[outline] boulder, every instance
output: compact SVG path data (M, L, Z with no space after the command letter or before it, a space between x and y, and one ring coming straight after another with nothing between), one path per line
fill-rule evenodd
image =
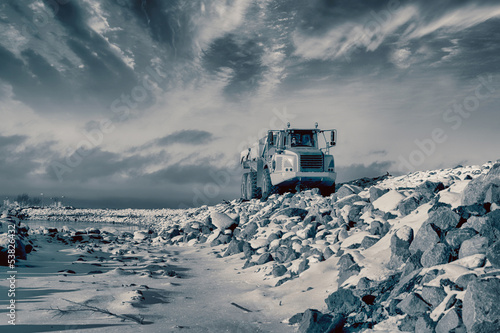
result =
M213 211L212 213L211 211L211 223L220 230L225 231L223 230L229 229L237 224L235 220L231 218L227 215L226 214Z
M373 186L369 188L370 202L372 203L378 199L380 197L389 191L388 189L382 189L378 187L374 186Z
M325 259L325 260L329 258L335 254L331 248L329 247L331 246L327 246L323 252L323 256Z
M358 264L354 261L353 257L349 253L345 253L347 254L342 255L339 260L338 263L339 270L338 277L338 285L340 286L346 280L350 277L359 273L361 269Z
M297 253L293 250L292 246L281 246L274 252L273 253L273 259L279 263L283 263L291 261L297 259L298 257Z
M449 262L451 253L450 248L446 245L442 243L437 243L432 246L425 251L422 255L421 259L421 263L424 268L431 267L437 265L445 264Z
M365 236L362 241L361 243L361 247L365 249L369 248L378 242L380 239L379 237L367 236Z
M287 268L283 265L276 265L273 267L272 274L275 277L280 277L284 275L287 271Z
M483 236L476 235L476 236L463 242L460 248L459 253L459 257L460 259L471 255L478 254L486 254L486 253L488 249L488 239L485 237L481 237Z
M500 241L497 241L487 249L486 256L487 258L494 268L499 269L500 269Z
M500 210L495 210L481 217L472 216L463 226L474 228L480 235L488 238L490 244L500 239Z
M461 245L464 241L469 239L476 235L477 233L474 229L470 228L461 228L459 229L453 229L446 233L445 240L448 245L454 250L455 250L459 249Z
M476 280L477 279L477 275L473 273L468 273L460 276L456 279L455 284L463 290L467 289L468 284L471 282Z
M328 310L336 314L341 314L346 316L354 312L359 311L359 307L361 306L361 302L359 298L349 289L339 289L328 296L325 300Z
M360 196L356 194L352 194L337 201L333 203L333 207L337 209L341 209L345 206L348 205L352 205L354 202L363 201L363 200Z
M399 203L397 207L403 217L404 216L408 215L412 212L419 206L419 200L413 195L403 200Z
M459 215L460 215L461 219L467 220L472 216L482 216L486 214L487 212L486 207L485 209L484 205L474 204L475 205L464 206L460 206L454 209L455 212Z
M240 235L240 238L247 240L251 239L257 232L258 230L258 226L256 222L250 222L246 224Z
M471 181L467 185L462 193L462 205L484 204L486 201L487 192L491 189L492 185L500 186L500 163L496 163L490 170L486 175L482 175Z
M463 302L463 308L462 312L463 321L469 333L475 333L498 332L498 328L500 327L500 308L498 305L498 301L500 298L500 279L496 278L490 278L488 279L480 279L470 282L466 291Z
M243 247L245 243L244 241L238 240L233 238L230 242L228 247L223 256L224 257L230 256L236 254L243 252Z
M409 250L410 245L413 240L413 229L408 226L403 226L394 233L391 238L391 242L390 246L391 252L391 257L388 266L393 269L395 269L402 265L409 258L411 254Z
M494 203L499 204L500 202L500 186L496 184L490 184L486 190L484 202L487 203L493 204Z
M409 250L412 254L419 250L425 252L429 248L436 244L441 240L437 233L432 226L428 223L424 223L419 230L409 248Z
M401 201L405 199L405 196L401 193L395 190L390 190L390 191L386 193L380 197L372 203L374 208L384 212L389 212L397 209L398 206Z
M413 254L406 260L403 271L403 276L409 275L409 274L418 269L424 268L423 267L421 263L422 252L421 251L417 251L417 252Z
M461 318L459 314L455 308L453 308L444 315L439 321L436 326L435 331L437 333L443 333L456 332L457 328L461 327L462 326L462 322Z
M341 186L336 192L337 199L340 200L350 195L357 194L362 191L361 190L359 187L351 185L345 184Z
M311 309L307 309L302 316L298 332L303 333L313 333L336 332L340 332L345 322L345 318L341 315L337 315L333 316L328 314L323 314L317 310Z
M382 222L378 221L373 221L370 223L370 227L368 231L371 233L369 234L380 236L382 235L383 226Z
M406 297L399 303L397 307L403 311L403 313L416 317L425 314L429 310L429 306L427 304L419 295L414 293L411 293Z
M416 333L434 333L434 331L435 323L426 313L418 318L414 328L415 332Z
M445 288L440 287L428 286L423 286L422 288L421 295L422 299L427 303L431 305L433 309L439 305L445 298L447 294L444 289Z
M398 323L398 329L403 332L414 332L415 330L416 323L418 318L413 316L405 315Z
M456 228L460 220L460 216L456 213L446 206L441 206L436 209L429 211L429 217L427 222L437 227L444 232Z
M289 207L277 211L271 216L274 217L279 216L294 217L299 217L303 220L308 214L308 211L301 208Z
M271 254L266 252L267 253L263 253L257 260L257 265L262 265L268 262L273 261L273 256L272 258Z
M424 202L428 202L429 201L434 197L436 193L445 189L444 183L440 182L425 181L424 183L419 185L415 188L415 192L421 197Z

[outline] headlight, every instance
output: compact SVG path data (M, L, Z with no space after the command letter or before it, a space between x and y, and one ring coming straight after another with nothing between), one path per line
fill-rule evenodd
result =
M283 168L285 172L289 172L294 170L294 158L292 157L285 157L283 160Z

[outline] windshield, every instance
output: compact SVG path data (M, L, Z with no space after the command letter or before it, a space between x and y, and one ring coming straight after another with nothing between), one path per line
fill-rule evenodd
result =
M290 141L291 147L316 147L315 137L314 133L310 132L311 131L304 132L306 131L293 131L290 135Z

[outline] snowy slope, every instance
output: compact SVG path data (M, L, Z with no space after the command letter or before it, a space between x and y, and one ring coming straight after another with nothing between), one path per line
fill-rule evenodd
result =
M332 196L324 198L315 191L271 196L267 201L254 200L242 202L238 200L210 207L206 206L188 210L126 210L26 211L39 219L49 214L54 221L69 217L89 221L113 221L119 216L125 221L149 225L149 230L133 235L135 243L155 249L180 249L182 253L196 253L209 256L213 266L219 262L224 277L253 287L229 290L240 303L272 313L271 318L290 324L301 332L329 331L335 328L353 331L455 331L486 332L498 323L499 313L477 304L486 304L499 295L495 287L500 275L498 258L500 233L500 165L489 162L481 166L471 166L412 173L398 177L383 177L377 180L344 185ZM67 242L79 244L80 240L74 241L76 231L58 232L58 237ZM104 248L120 253L120 249L112 242ZM133 245L120 246L124 253L133 251ZM48 233L40 229L37 234Z

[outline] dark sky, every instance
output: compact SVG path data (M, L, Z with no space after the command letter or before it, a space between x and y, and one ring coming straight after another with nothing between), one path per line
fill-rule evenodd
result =
M498 1L446 0L439 1L281 0L120 0L108 1L86 0L6 0L0 6L0 195L12 196L25 192L34 196L61 197L73 205L92 207L183 207L217 202L239 196L238 154L270 128L281 128L289 120L295 127L311 127L317 120L322 128L338 128L339 142L334 151L340 181L390 172L397 174L424 169L452 167L458 164L479 164L499 158L500 8Z

